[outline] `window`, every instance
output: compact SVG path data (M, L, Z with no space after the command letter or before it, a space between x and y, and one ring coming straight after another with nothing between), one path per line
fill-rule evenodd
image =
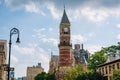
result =
M3 52L4 50L4 45L0 45L0 52Z
M102 73L104 76L104 68L102 68Z
M101 73L101 68L99 68L99 72Z
M108 74L107 65L105 68L106 72L106 74Z
M119 63L117 63L117 69L120 69Z
M64 34L68 34L68 32L64 32Z
M111 73L111 66L109 66L109 73Z
M113 63L112 69L115 69L115 65Z

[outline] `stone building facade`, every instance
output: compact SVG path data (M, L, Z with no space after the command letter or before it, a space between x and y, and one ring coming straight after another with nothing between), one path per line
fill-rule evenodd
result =
M115 70L120 69L120 53L116 54L116 56L108 56L108 60L106 61L107 62L98 66L98 72L104 75L105 79L106 80L112 80L113 75L114 77L113 70Z
M37 66L29 67L27 67L27 80L34 80L34 77L38 74L44 72L44 70L41 66L41 62L40 64L39 62Z
M75 44L75 46L73 50L74 57L75 61L75 66L79 64L81 64L82 65L84 70L87 70L87 64L88 66L87 62L89 57L90 57L90 53L86 50L84 49L83 44Z
M7 54L7 41L5 40L0 40L0 80L6 80L6 72L4 70L4 65L6 64L6 60L7 56L6 58Z
M51 74L55 73L55 75L58 69L59 57L58 55L53 55L51 52L51 59L49 63L49 73Z

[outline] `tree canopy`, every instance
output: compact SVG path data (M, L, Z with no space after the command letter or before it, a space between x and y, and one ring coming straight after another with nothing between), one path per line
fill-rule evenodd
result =
M43 72L41 73L36 76L35 76L34 80L56 80L55 75L56 74L51 74Z
M69 70L65 75L64 80L105 80L103 76L103 75L100 74L91 70L83 71L83 69L82 65L77 65L79 66L76 66Z
M113 79L111 80L120 80L120 69L116 70L113 70Z
M65 74L64 79L65 80L75 80L79 74L83 71L82 69L82 65L78 65L72 68Z
M106 55L110 55L115 56L116 54L116 53L120 52L120 43L119 41L117 45L112 45L108 47L102 48L103 49L99 52L105 53Z
M93 70L96 71L97 70L97 66L106 62L107 58L107 57L104 53L100 52L96 52L95 54L91 55L88 61L88 68Z
M100 74L96 72L91 71L87 71L85 72L81 72L75 80L105 80L103 76L103 75Z
M114 56L114 58L119 51L120 53L120 43L119 41L117 45L112 45L108 47L103 47L100 51L96 52L90 56L90 58L88 60L88 65L89 69L91 69L95 71L97 70L97 66L101 64L105 63L109 55L112 56Z

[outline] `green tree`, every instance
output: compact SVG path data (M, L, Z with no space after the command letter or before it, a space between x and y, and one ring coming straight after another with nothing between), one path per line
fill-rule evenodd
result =
M90 71L86 71L88 72L81 72L81 75L80 73L76 79L77 80L105 80L103 76L103 75L100 74L96 72Z
M94 71L98 70L97 69L97 66L106 62L107 58L107 57L104 52L100 51L98 53L97 51L94 55L93 53L91 57L90 55L90 58L88 60L88 68L93 70Z
M43 72L41 73L34 77L36 78L33 79L38 80L45 80L46 78L46 74L47 73Z
M107 58L108 55L115 56L116 56L116 53L120 52L120 43L119 41L117 45L110 45L112 46L102 48L100 51L96 52L90 56L90 58L88 60L88 65L89 69L91 69L95 71L97 70L97 66L106 62Z
M75 80L79 74L83 71L82 66L83 65L78 65L72 68L65 74L64 79L65 80Z
M112 45L108 47L102 48L101 52L102 50L106 55L110 55L115 56L118 50L120 53L120 43L119 41L117 45Z
M92 70L83 71L82 65L77 65L79 66L76 66L69 70L65 75L64 80L105 80L103 76L103 75L100 74Z
M120 80L120 69L116 70L113 70L113 79L111 80Z
M51 74L43 72L41 73L36 76L35 76L34 80L56 80L55 75L56 74Z
M48 72L46 79L47 80L56 80L55 74L49 74Z

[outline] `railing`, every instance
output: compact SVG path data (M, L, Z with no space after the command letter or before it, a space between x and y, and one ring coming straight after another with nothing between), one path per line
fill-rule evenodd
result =
M70 44L66 42L60 42L62 43L58 44L59 48L61 46L72 46L71 42Z

